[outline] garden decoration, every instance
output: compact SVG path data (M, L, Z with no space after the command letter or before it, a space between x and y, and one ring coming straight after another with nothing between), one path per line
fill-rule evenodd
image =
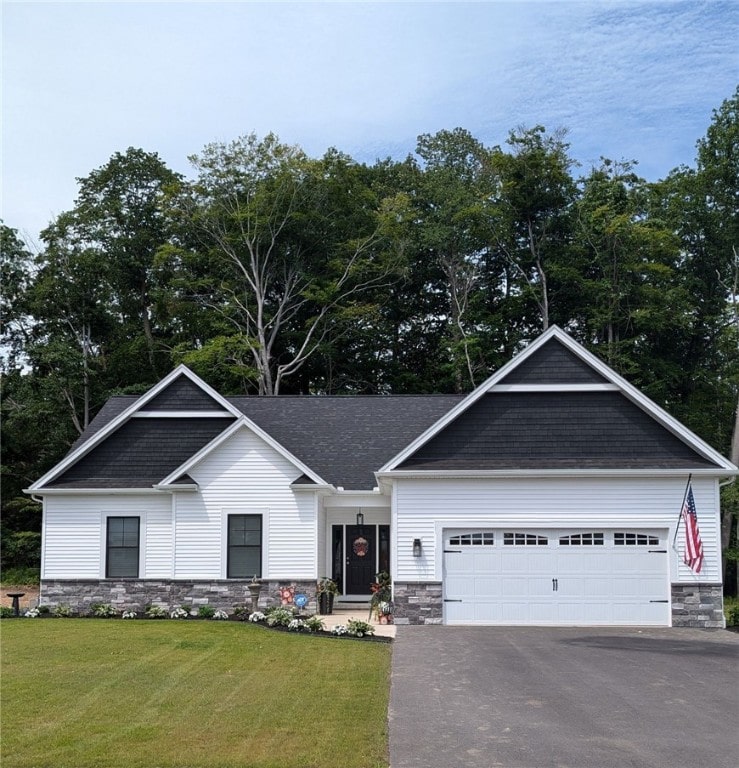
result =
M300 612L304 609L308 602L308 597L304 594L300 593L295 595L294 601Z
M282 606L288 605L292 605L294 601L295 587L291 585L292 586L282 587L278 589L279 593Z
M258 602L262 587L262 584L255 574L247 586L250 592L252 612L258 611Z
M390 575L385 570L376 574L376 581L371 584L370 617L374 613L380 623L392 623L392 585Z
M317 591L319 614L324 615L331 615L333 610L333 604L335 595L339 593L338 584L332 579L325 577L317 581Z

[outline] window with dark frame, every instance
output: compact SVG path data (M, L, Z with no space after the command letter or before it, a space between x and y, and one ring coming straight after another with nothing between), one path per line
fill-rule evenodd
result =
M132 516L108 516L107 521L106 544L106 578L137 578L139 574L140 534L140 518Z
M262 575L262 515L228 515L228 524L227 578L249 578Z

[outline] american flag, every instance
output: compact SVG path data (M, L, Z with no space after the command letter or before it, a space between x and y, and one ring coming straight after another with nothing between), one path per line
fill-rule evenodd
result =
M683 507L681 512L685 525L685 546L683 559L685 564L689 566L696 574L701 572L704 557L703 548L698 525L696 508L691 485L689 484Z

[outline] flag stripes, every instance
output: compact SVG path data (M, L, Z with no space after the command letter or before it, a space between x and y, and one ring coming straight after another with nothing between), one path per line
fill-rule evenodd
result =
M685 528L685 546L683 558L684 563L690 567L696 573L700 573L702 568L704 556L702 543L698 526L697 513L693 494L692 487L689 483L681 513Z

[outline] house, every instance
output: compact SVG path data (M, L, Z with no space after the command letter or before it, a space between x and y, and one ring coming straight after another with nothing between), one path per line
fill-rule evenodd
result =
M141 397L112 397L62 461L26 491L43 500L42 602L83 608L94 601L141 609L150 602L168 606L209 604L227 608L246 601L246 583L256 574L265 583L261 599L274 602L281 586L292 585L314 602L317 577L335 577L345 600L366 600L376 571L390 570L397 623L723 626L719 529L719 486L739 473L737 468L558 328L553 326L468 396L223 397L182 365ZM705 557L699 574L684 564L684 526L677 528L689 475Z

